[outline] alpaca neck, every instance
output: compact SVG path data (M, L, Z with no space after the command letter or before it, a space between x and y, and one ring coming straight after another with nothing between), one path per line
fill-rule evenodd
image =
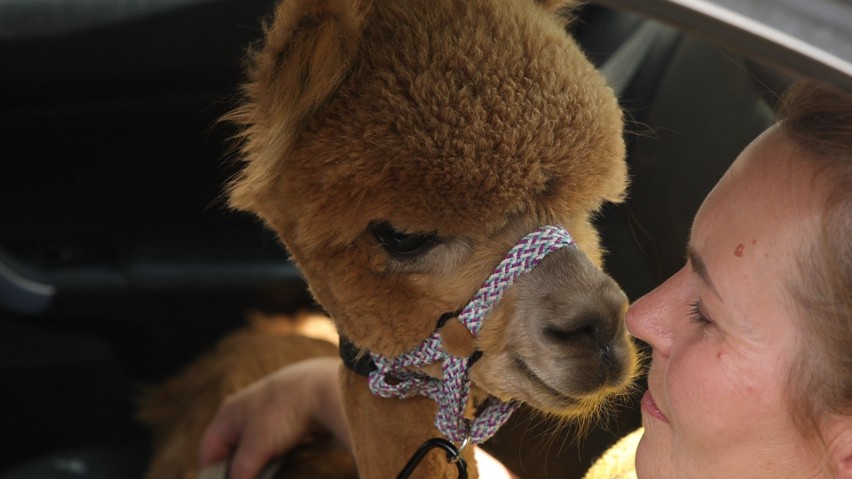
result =
M366 479L393 478L397 476L414 452L428 439L441 436L433 424L437 406L433 400L422 397L414 397L407 399L394 399L377 397L369 390L368 379L343 366L340 377L343 404L351 436L354 454L360 477ZM458 474L455 465L449 464L444 453L440 451L433 451L425 457L411 477L415 479L442 478L456 478ZM468 464L468 477L474 479L478 477L471 447L462 452Z

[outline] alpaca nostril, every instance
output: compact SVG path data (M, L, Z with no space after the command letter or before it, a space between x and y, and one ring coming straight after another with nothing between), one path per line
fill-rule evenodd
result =
M600 330L594 322L584 322L580 327L566 328L562 328L551 326L546 326L543 331L546 338L558 343L571 344L599 344Z
M601 349L601 354L610 353L611 343L616 337L618 330L617 322L608 317L595 314L590 314L578 319L560 322L563 324L548 324L543 329L544 337L556 343L565 345L574 344L583 344Z

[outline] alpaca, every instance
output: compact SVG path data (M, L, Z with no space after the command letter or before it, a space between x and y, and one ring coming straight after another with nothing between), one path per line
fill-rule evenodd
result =
M521 402L550 415L582 420L594 417L610 397L625 393L636 372L636 353L622 322L628 299L601 269L602 251L591 218L605 201L621 201L627 184L621 112L613 93L566 32L567 1L518 0L282 0L262 42L250 54L244 103L226 118L240 127L242 169L229 186L229 204L256 215L277 233L303 274L315 299L331 314L341 338L341 354L348 366L341 368L340 383L359 477L394 478L419 446L430 438L445 437L457 444L473 478L478 476L469 443L484 442ZM428 454L410 477L422 478L456 477L456 466L441 454ZM528 253L535 257L517 271L506 266Z

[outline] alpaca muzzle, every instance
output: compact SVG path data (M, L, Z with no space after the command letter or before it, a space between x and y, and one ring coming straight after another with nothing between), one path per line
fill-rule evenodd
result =
M439 432L456 444L469 443L479 444L492 437L518 407L519 403L515 401L504 402L492 396L487 399L476 418L469 420L463 416L470 394L471 383L468 372L470 367L482 354L477 351L462 357L448 353L442 345L441 324L456 317L475 339L484 320L509 287L522 275L536 267L545 256L559 249L576 246L570 234L561 226L544 226L522 238L508 253L470 301L459 313L448 313L442 316L437 329L417 347L396 357L389 358L375 353L364 354L353 344L341 336L340 345L341 357L350 369L369 378L369 384L373 393L381 397L402 399L418 395L429 397L438 403L435 425ZM437 363L441 364L442 378L435 378L415 369Z

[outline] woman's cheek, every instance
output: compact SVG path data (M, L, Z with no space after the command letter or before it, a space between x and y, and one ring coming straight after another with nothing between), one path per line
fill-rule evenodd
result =
M672 418L689 435L702 435L708 426L708 422L715 423L720 420L718 407L726 401L724 389L718 383L719 361L713 349L703 340L690 341L687 347L677 351L677 355L673 356L668 373L668 392Z

